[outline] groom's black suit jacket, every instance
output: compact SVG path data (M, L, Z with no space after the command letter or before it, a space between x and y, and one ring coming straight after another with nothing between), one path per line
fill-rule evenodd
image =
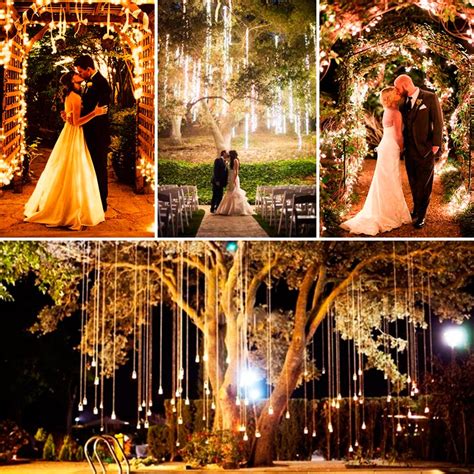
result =
M108 149L111 141L110 134L108 114L104 114L93 118L83 126L84 134L94 167L97 179L104 211L107 211L108 182L107 175L107 161ZM97 71L92 78L87 81L88 85L82 97L83 108L82 109L82 115L85 115L93 111L97 105L103 106L110 104L111 94L111 89L106 79Z
M212 182L213 186L217 187L222 188L226 187L228 178L228 172L227 167L225 161L222 157L217 157L214 162L214 168Z
M91 83L93 85L87 86L82 97L83 107L81 115L86 115L94 110L97 105L103 106L110 104L111 94L111 89L106 79L97 71L95 75L87 81L87 85ZM84 132L89 146L93 146L95 141L99 146L106 143L106 147L110 145L110 135L108 113L94 118L88 122L83 126ZM93 140L89 145L89 139Z
M434 93L420 89L417 101L412 109L406 101L400 108L403 117L404 127L404 140L406 144L410 138L415 143L418 153L423 157L428 155L432 150L433 146L441 147L442 140L443 120L442 111L437 97Z

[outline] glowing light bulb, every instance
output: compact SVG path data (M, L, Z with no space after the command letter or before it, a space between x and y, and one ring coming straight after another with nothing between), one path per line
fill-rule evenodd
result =
M173 397L170 402L171 405L175 405L175 400Z
M243 441L248 441L249 437L248 439L248 435L247 432L245 432L243 437Z
M84 395L83 401L84 402L82 402L84 406L87 406L88 402L88 400Z
M96 360L93 358L91 362L91 367L96 367Z
M358 375L361 376L362 375L362 371L359 367L358 371Z
M176 442L176 447L179 447L180 445L180 443L178 439Z
M98 409L99 408L95 407L93 409L93 414L96 415L98 414Z
M349 447L349 453L351 453L355 450L353 450L353 446L351 444Z
M199 354L196 354L195 361L197 363L201 362L200 361L200 357Z
M189 398L186 398L185 401L185 405L189 406L190 405L190 401Z
M142 407L146 408L144 407L146 407L146 403L145 400L142 400Z
M357 381L357 375L354 371L353 376L353 381Z
M391 397L392 399L391 395L387 395L387 402L391 403L389 402L391 402Z
M308 427L305 426L303 432L305 433L303 434L308 434L309 432Z
M161 395L163 395L163 389L161 385L158 390L158 394Z
M338 393L337 398L337 400L341 401L342 400L342 396L341 393Z
M356 440L354 444L355 447L358 447L359 445L358 441Z
M182 416L179 416L178 419L178 424L181 425L183 424L183 420Z
M214 400L211 404L211 409L214 410L216 409L216 404L215 406Z
M425 415L426 414L430 412L428 411L430 411L428 406L426 406L424 410Z
M137 429L141 429L141 423L139 422L137 422L137 426L136 424Z
M313 430L312 435L313 438L317 436L316 430Z
M261 433L257 430L256 429L255 436L256 438L260 438L261 437Z
M365 430L366 428L366 424L364 420L361 427L362 430Z
M137 372L134 370L133 369L132 375L132 379L137 379Z
M148 409L146 414L147 416L151 416L152 414L151 410L149 409Z
M396 430L397 432L401 432L402 430L402 428L400 422L398 422L397 425Z
M147 429L149 428L149 421L147 420L145 420L144 424L144 428Z
M114 410L111 415L111 419L114 420L116 420L116 414Z
M78 407L78 411L82 412L83 410L83 404L81 403L79 403Z
M329 422L328 425L328 429L329 433L333 433L333 427L331 422Z
M239 431L241 432L245 432L246 430L246 428L244 424L241 424L239 427Z
M268 413L269 415L273 415L274 413L274 411L272 405L270 405L268 409Z
M290 412L287 410L285 414L285 417L286 419L290 419Z

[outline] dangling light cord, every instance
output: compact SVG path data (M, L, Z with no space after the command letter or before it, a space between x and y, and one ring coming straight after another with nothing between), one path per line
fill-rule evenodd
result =
M270 402L268 409L268 414L273 415L274 411L271 403L272 383L272 309L271 292L272 282L271 273L272 269L271 262L271 245L268 241L268 264L269 268L268 272L267 293L268 315L268 327L267 340L268 360L267 364L268 376L268 398Z
M137 328L137 306L138 276L137 274L138 270L138 243L135 243L135 258L134 281L134 293L133 306L134 304L133 313L133 351L132 355L133 359L132 380L137 378L136 366L137 350L136 332Z
M163 248L161 248L160 271L161 276L160 281L160 294L159 321L160 333L159 362L159 387L158 394L163 395L162 377L162 373L163 357L162 359L163 352L162 347L163 349L163 283L163 279L164 261L163 263L164 255Z
M200 269L196 268L196 314L199 318L200 306L200 295L199 274L199 270ZM196 323L195 328L196 348L195 363L199 363L200 361L199 340L199 329L197 324Z
M397 302L397 281L396 258L396 253L395 242L393 242L393 271L394 293L394 302L395 324L395 337L398 344L398 338L399 334L398 327ZM400 432L402 429L400 421L400 377L398 374L397 379L397 424L396 431ZM396 351L396 361L397 371L400 372L399 357L399 349L397 346Z
M106 307L105 303L106 287L106 280L104 277L102 280L102 332L101 348L102 347L101 363L102 371L101 369L100 392L100 405L99 407L101 415L101 432L104 428L104 401L105 379L105 345Z
M84 343L85 345L84 337L85 299L85 273L86 269L85 254L82 261L82 270L81 293L81 313L80 346L80 373L79 394L79 398L78 411L81 412L83 411L84 388L83 384L84 380L84 358L85 350Z
M116 240L115 245L114 285L114 297L113 320L113 337L112 341L113 347L112 372L112 408L111 419L114 420L116 419L115 405L116 387L116 342L117 320L117 276L118 254L118 243Z

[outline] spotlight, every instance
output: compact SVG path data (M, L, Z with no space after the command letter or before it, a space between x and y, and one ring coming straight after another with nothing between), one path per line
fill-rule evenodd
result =
M238 243L234 241L229 241L226 245L226 250L231 253L233 253L237 251L238 247Z

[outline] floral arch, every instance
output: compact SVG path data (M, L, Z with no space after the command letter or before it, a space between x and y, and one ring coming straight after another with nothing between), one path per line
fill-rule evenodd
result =
M26 121L26 72L28 55L34 43L42 38L45 34L50 33L55 46L60 49L64 33L68 26L73 25L77 34L87 24L107 27L107 32L102 39L103 43L112 37L111 32L115 33L130 52L128 67L132 78L134 95L137 109L136 119L137 133L135 189L142 192L148 183L153 185L154 181L154 49L154 35L153 31L154 13L152 9L141 7L145 4L153 4L153 0L144 0L134 3L127 0L120 0L77 2L70 0L53 1L49 0L0 0L0 102L1 106L0 139L0 187L7 185L21 176L26 149L25 139ZM29 37L29 28L43 26L33 37Z
M455 166L463 173L463 183L454 194L452 205L453 211L468 204L471 185L471 154L470 131L471 119L470 100L473 92L472 63L472 48L467 38L451 34L438 21L417 6L408 6L401 10L392 10L387 12L361 34L339 39L328 53L322 53L323 58L321 72L323 78L331 66L338 92L336 104L322 98L322 110L321 141L322 215L326 226L337 226L341 217L348 209L351 195L364 159L373 151L378 139L376 121L367 119L367 108L376 109L378 102L378 92L386 85L390 84L399 73L408 72L418 79L418 84L436 91L443 109L445 121L445 141L442 158L437 166L438 170L445 169Z

